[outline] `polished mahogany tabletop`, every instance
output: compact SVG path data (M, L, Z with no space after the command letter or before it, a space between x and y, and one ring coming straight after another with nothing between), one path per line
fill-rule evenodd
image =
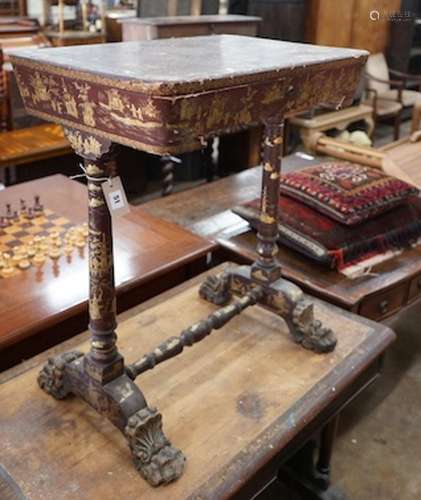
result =
M117 293L121 296L136 294L137 288L142 289L143 294L135 297L140 300L186 279L198 263L206 259L206 254L214 249L215 245L175 224L161 220L148 214L140 207L131 207L131 212L114 222L115 274ZM51 327L58 329L63 321L87 310L88 282L88 250L86 246L83 250L75 249L71 258L62 255L56 264L48 258L41 270L33 267L12 277L0 278L0 351L26 338ZM10 187L0 192L0 214L6 212L5 203L11 203L17 209L21 197L31 206L34 194L39 194L45 207L65 217L76 225L87 221L87 194L85 185L60 175L55 175ZM119 300L119 304L123 305L125 300ZM0 369L3 361L0 354Z

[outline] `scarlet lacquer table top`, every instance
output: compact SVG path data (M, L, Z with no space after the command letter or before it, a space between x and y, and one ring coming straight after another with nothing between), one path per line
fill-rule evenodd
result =
M367 55L366 51L324 47L231 35L119 43L19 51L12 56L21 93L28 112L83 132L87 132L116 142L159 154L187 151L199 147L201 138L243 128L270 119L281 118L285 113L306 110L321 103L335 105L347 104L351 100ZM69 138L76 148L81 136L77 132ZM94 142L87 145L89 150L96 148Z

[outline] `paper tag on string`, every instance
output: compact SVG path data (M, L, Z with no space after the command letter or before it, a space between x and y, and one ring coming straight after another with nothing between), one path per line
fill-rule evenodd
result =
M110 179L102 183L101 185L108 208L112 217L125 215L130 212L130 208L127 199L121 180L119 176Z

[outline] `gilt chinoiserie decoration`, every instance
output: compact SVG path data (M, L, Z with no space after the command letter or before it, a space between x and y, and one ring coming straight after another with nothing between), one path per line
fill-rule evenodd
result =
M84 160L88 180L90 296L89 305L91 348L90 353L70 352L49 360L39 375L39 384L47 392L59 400L71 393L78 395L111 421L126 436L137 469L148 482L155 486L173 481L183 473L185 457L163 434L161 413L148 406L139 388L134 382L136 377L203 339L249 306L259 304L285 319L295 343L318 354L332 351L336 343L335 334L314 317L312 303L297 286L282 278L282 270L277 261L277 217L284 115L306 110L320 104L338 107L351 103L367 55L364 51L323 47L236 36L213 36L178 39L21 51L11 56L20 90L27 110L32 114L63 125L72 147ZM260 226L258 234L258 260L251 266L231 267L220 275L210 276L200 288L200 296L220 307L208 317L173 336L137 361L127 366L117 348L115 295L111 220L101 187L103 180L109 175L108 166L121 144L162 155L186 152L202 147L211 137L259 124L265 125Z

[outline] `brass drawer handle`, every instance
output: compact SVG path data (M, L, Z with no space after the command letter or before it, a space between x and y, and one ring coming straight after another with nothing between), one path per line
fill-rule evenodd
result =
M381 313L384 314L388 311L389 306L389 302L388 300L384 300L379 303L379 308Z

